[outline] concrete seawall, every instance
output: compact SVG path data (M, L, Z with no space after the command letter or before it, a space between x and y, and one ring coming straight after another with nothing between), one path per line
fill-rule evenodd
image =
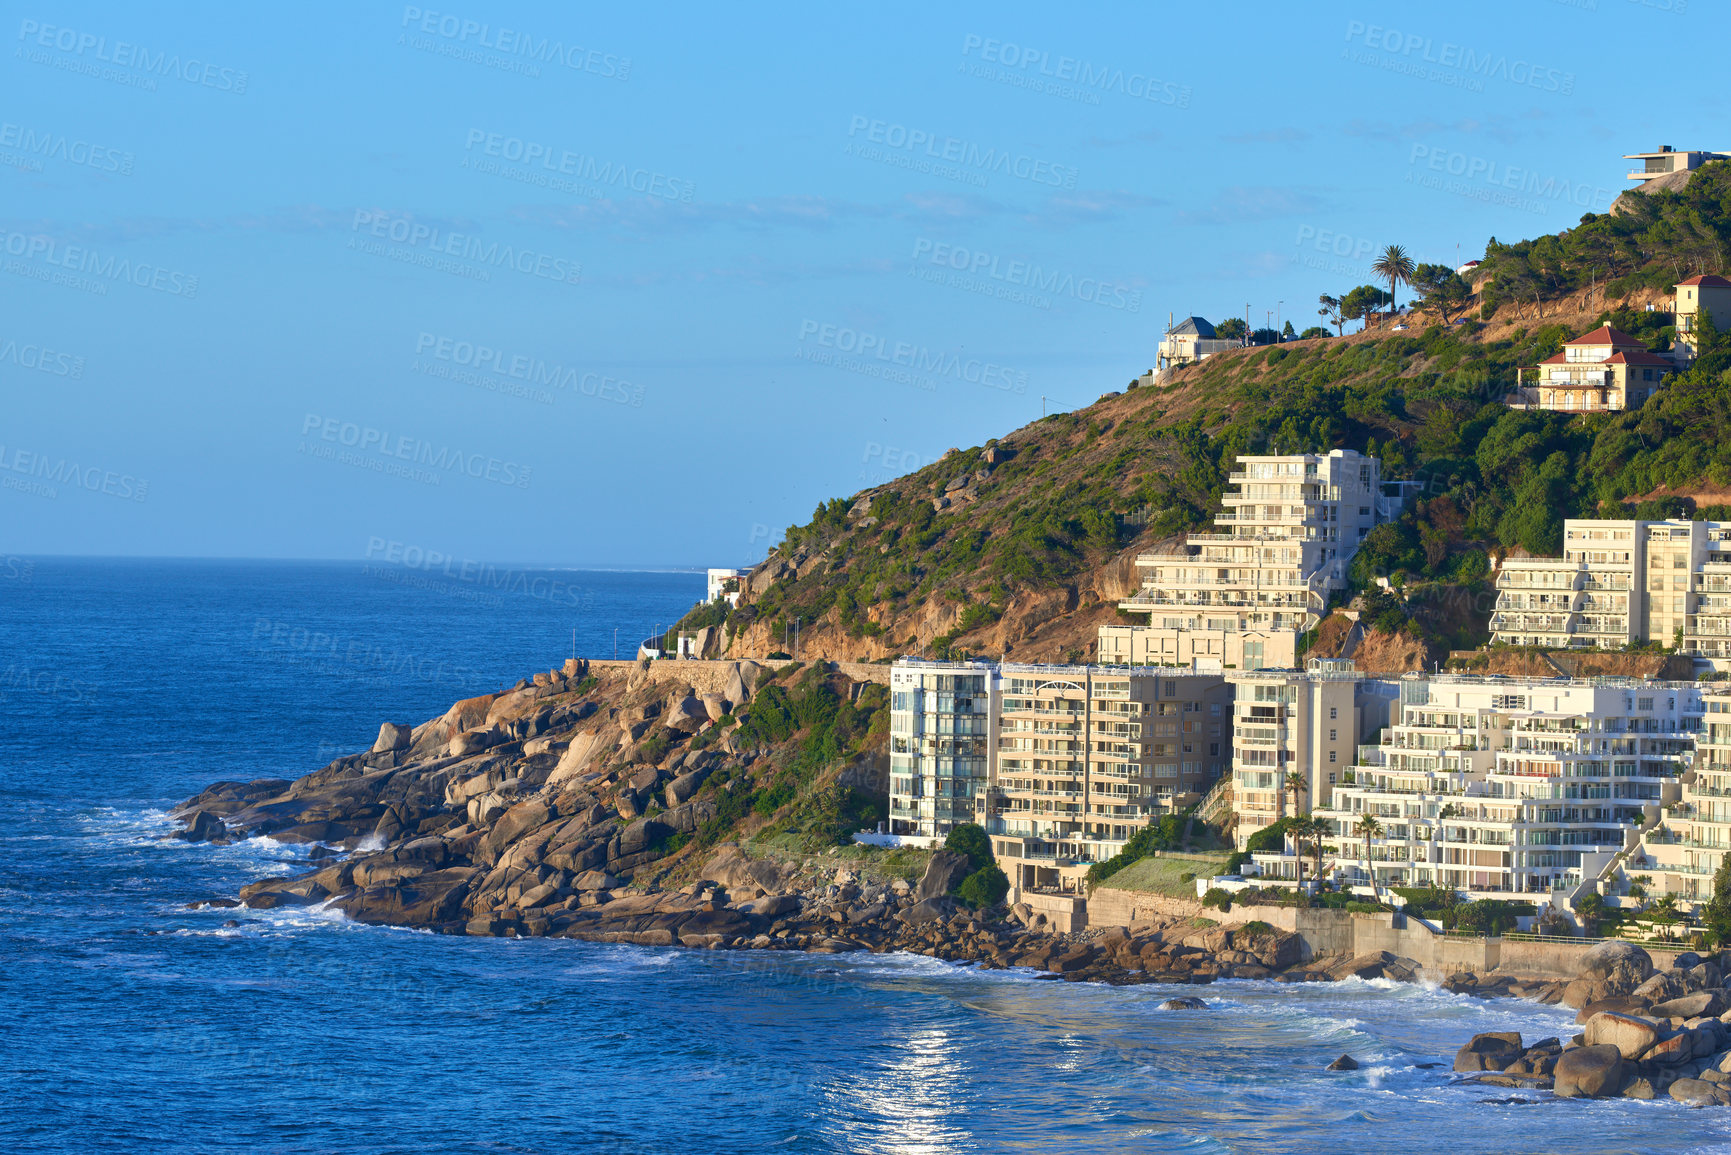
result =
M1124 926L1156 918L1207 917L1227 927L1257 920L1302 937L1309 957L1325 954L1357 955L1386 951L1419 962L1424 978L1439 981L1456 972L1495 973L1538 979L1572 979L1578 976L1581 959L1595 942L1509 940L1438 934L1416 918L1403 918L1404 926L1395 926L1396 915L1388 912L1364 913L1287 906L1235 905L1225 914L1190 900L1102 887L1087 899L1087 922L1090 927ZM1679 952L1646 947L1656 967L1664 970Z

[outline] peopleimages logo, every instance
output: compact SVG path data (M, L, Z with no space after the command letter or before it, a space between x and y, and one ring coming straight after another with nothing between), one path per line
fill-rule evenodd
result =
M59 496L53 485L64 485L125 500L144 501L148 494L148 482L128 474L119 473L96 466L83 466L72 460L54 457L48 454L13 448L0 443L0 474L17 475L0 477L0 487L52 498ZM19 477L33 479L22 482Z
M1027 373L997 363L928 348L847 327L805 319L802 323L798 340L819 347L814 352L832 351L845 357L804 355L804 359L909 383L928 390L936 388L931 378L944 377L1019 394L1026 393ZM911 377L915 373L930 375L922 378Z
M16 232L0 233L0 244L6 255L36 261L53 268L97 278L93 284L101 293L107 293L103 281L129 283L138 287L186 298L197 297L199 277L145 262L135 264L128 258L118 258L81 245L64 245L47 235ZM29 274L21 267L10 271Z
M1511 60L1506 54L1476 51L1471 47L1448 41L1438 42L1428 35L1401 32L1394 29L1354 20L1348 23L1345 40L1361 42L1366 48L1401 58L1405 65L1427 64L1482 81L1493 79L1563 95L1573 95L1575 74L1520 59ZM1428 79L1445 79L1435 75Z
M629 382L594 372L557 364L550 365L543 359L520 353L512 353L478 342L437 335L423 331L416 336L415 351L417 357L426 357L458 367L501 376L524 385L521 395L540 400L533 388L564 389L601 400L641 408L644 389ZM518 393L513 390L493 390Z
M165 52L154 52L145 47L118 40L111 45L106 37L24 18L21 22L18 38L26 48L50 49L76 58L80 62L92 61L122 69L131 69L160 79L178 79L190 84L238 94L245 93L248 81L247 71L223 67ZM86 65L73 71L93 69L94 65Z
M1112 92L1135 99L1187 109L1192 91L1189 86L1116 67L1097 66L1087 60L1061 55L1054 57L1050 52L968 33L964 40L962 56L972 59L977 51L977 60L1011 71L1001 75L976 71L974 75L1098 105L1100 92Z
M444 256L500 269L507 269L561 283L576 284L580 281L581 265L563 258L494 241L489 243L471 234L452 232L383 211L356 210L351 231L387 240L414 250L407 256L424 258L410 263L436 263L437 257ZM356 247L357 238L352 237L350 247Z
M496 53L512 64L558 65L567 69L623 81L628 79L632 60L547 37L537 39L533 34L505 27L494 28L487 23L413 6L405 6L401 24L403 28L446 41L446 46L410 42L410 46L427 50L451 49L438 54L462 56L469 50L483 50ZM489 63L476 51L477 62Z
M857 114L850 118L848 152L921 172L932 171L943 175L945 166L957 166L957 175L981 186L989 175L994 173L1048 186L1075 189L1078 170L1072 166L1057 164L1022 153L981 146L965 140Z
M48 131L25 127L11 122L0 122L0 148L18 150L0 158L16 166L18 161L50 159L119 175L132 175L134 155L116 148Z
M492 590L544 600L553 604L581 607L593 605L594 595L548 574L527 572L465 558L461 559L413 544L373 536L368 539L365 557L370 561L381 562L459 582L474 584Z
M44 345L19 341L12 339L0 339L0 364L12 364L21 368L56 376L75 378L82 377L85 363L84 357L55 350Z
M1525 167L1508 165L1493 159L1429 145L1414 144L1409 155L1409 166L1482 184L1496 190L1505 190L1551 201L1562 201L1579 208L1597 212L1604 211L1620 194L1619 190L1557 178ZM1537 211L1544 212L1544 205L1537 204ZM1409 182L1415 179L1409 171Z
M1050 305L1033 294L1068 297L1081 302L1135 313L1139 311L1142 291L1103 278L1081 277L1017 260L1005 260L988 252L920 237L914 243L913 259L917 276L922 264L944 273L940 282L1042 307Z
M387 431L308 413L303 420L302 435L355 451L344 464L367 464L367 459L376 458L378 463L367 466L381 472L423 473L398 464L405 462L519 488L528 488L533 467L445 446L437 446L421 439L391 434ZM310 447L303 442L302 451L323 457L333 455L316 444ZM430 475L436 484L439 474Z
M554 186L569 191L582 191L575 182L591 182L598 187L608 187L681 202L691 202L695 191L695 182L672 177L658 171L598 160L594 156L481 129L470 129L464 147L470 154L479 151L482 156L524 166L528 171L517 178L523 183ZM499 175L514 176L502 166L489 166L471 157L465 157L464 166L480 171L498 171Z

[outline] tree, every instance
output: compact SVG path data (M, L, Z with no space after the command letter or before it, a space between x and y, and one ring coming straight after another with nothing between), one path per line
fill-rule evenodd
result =
M1342 327L1343 323L1342 308L1342 303L1340 299L1327 294L1321 294L1319 298L1319 307L1318 313L1326 322L1335 325L1337 329L1337 336L1343 335Z
M1345 320L1361 320L1365 322L1381 308L1390 302L1389 296L1376 286L1362 285L1351 290L1340 302L1340 315Z
M1446 265L1418 264L1410 283L1421 295L1420 305L1437 311L1445 324L1451 322L1450 313L1464 306L1471 296L1471 289L1465 280Z
M1324 829L1323 824L1310 814L1298 816L1288 829L1289 836L1293 839L1297 856L1297 881L1302 887L1303 857L1307 846L1319 843Z
M1010 887L1007 877L997 865L987 865L967 876L957 889L957 897L966 904L980 910L988 909L1001 903Z
M1281 340L1287 340L1293 339L1297 334L1291 321L1287 320L1285 323L1281 333Z
M1731 852L1723 855L1713 878L1711 896L1701 909L1701 920L1708 934L1716 944L1724 945L1731 942Z
M1353 830L1364 838L1366 871L1374 891L1376 885L1371 857L1372 839L1382 833L1381 823L1373 816L1367 813L1361 815Z
M1298 339L1302 340L1317 339L1324 339L1332 335L1327 328L1320 326L1310 326L1303 331L1298 335Z
M1292 793L1293 809L1297 812L1299 796L1307 790L1308 786L1305 775L1298 771L1289 771L1284 778L1284 791Z
M1415 264L1402 245L1389 245L1371 266L1371 270L1388 281L1390 286L1389 301L1392 310L1397 286L1402 283L1410 284L1415 271Z
M1220 322L1214 326L1217 338L1226 340L1241 339L1245 337L1248 331L1248 326L1242 318L1230 317Z
M962 823L951 829L945 840L945 849L968 856L972 872L996 864L988 836L982 827L975 823Z

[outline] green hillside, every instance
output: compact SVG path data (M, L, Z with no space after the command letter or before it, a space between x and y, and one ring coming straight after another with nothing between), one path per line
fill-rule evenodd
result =
M1679 492L1731 482L1731 340L1706 332L1701 358L1637 412L1575 416L1510 410L1497 400L1515 383L1516 369L1556 353L1568 337L1605 322L1665 349L1674 333L1671 314L1616 306L1585 316L1565 314L1566 298L1591 284L1600 303L1700 272L1722 272L1731 235L1731 164L1707 165L1682 192L1625 196L1629 211L1588 217L1565 234L1509 245L1492 242L1469 321L1290 343L1222 355L1177 372L1169 385L1109 394L1090 407L1045 418L986 445L1001 460L988 465L980 449L954 451L932 466L864 494L823 504L806 525L791 527L772 557L798 566L732 613L729 628L820 621L853 638L900 642L900 631L928 598L945 598L964 608L957 628L935 642L932 649L968 651L970 636L992 623L1016 594L1071 583L1126 551L1207 523L1238 455L1355 449L1382 457L1385 477L1423 480L1423 495L1397 523L1374 530L1354 563L1358 582L1383 573L1416 585L1475 587L1486 573L1489 551L1557 552L1566 517L1719 513L1677 498L1629 504L1663 486ZM934 510L946 491L965 499Z

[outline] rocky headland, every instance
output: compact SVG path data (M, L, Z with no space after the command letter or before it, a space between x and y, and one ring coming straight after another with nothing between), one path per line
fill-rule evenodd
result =
M361 922L477 936L545 936L698 949L911 952L990 968L1029 967L1051 980L1200 985L1227 978L1299 982L1420 978L1420 964L1385 951L1355 956L1313 955L1302 936L1255 921L1223 926L1184 911L1127 925L1061 932L1028 904L973 910L952 895L974 863L952 851L837 858L841 848L805 853L767 851L757 837L830 812L853 790L871 793L887 714L880 689L822 664L773 670L753 662L716 663L712 690L657 676L647 662L597 668L575 661L503 691L465 700L421 725L385 723L372 747L300 778L217 783L181 806L179 838L216 843L257 836L314 847L306 874L264 880L193 905L268 907L326 904ZM1489 1085L1554 1090L1558 1095L1671 1097L1699 1105L1731 1103L1731 999L1719 961L1684 955L1661 974L1641 948L1613 941L1588 952L1574 981L1492 974L1447 976L1448 990L1485 997L1523 997L1580 1008L1581 1035L1524 1046L1518 1035L1480 1035L1456 1056L1455 1071ZM821 768L808 756L817 738L830 755ZM1178 995L1172 1009L1206 1009L1206 1003Z

